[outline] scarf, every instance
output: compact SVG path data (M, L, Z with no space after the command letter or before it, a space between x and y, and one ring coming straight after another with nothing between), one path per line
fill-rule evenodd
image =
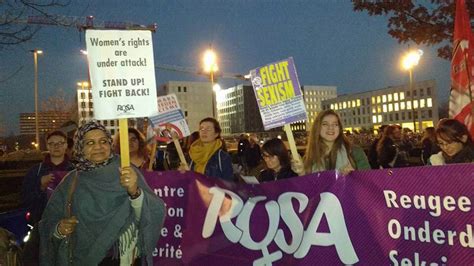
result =
M469 163L474 162L474 148L470 146L464 146L459 152L452 157L448 157L444 152L443 154L445 161L446 164L463 163Z
M111 135L108 130L96 120L92 120L79 128L76 132L74 136L74 143L73 150L75 165L76 169L83 171L90 171L98 167L102 167L110 163L113 156L112 139ZM85 159L83 151L84 145L84 137L86 133L90 131L96 129L102 130L105 134L108 142L111 147L111 153L108 159L101 163L97 164L86 159Z
M199 173L204 174L206 167L207 163L214 153L222 147L222 142L219 138L213 142L209 143L204 143L199 139L191 145L189 153L192 160L195 164L194 171Z
M325 165L318 165L317 163L313 164L312 171L313 173L327 170L336 170L340 171L342 169L350 163L350 161L348 157L346 149L344 145L342 145L340 149L337 151L336 164L335 169L326 169Z
M164 221L165 213L164 205L147 185L142 175L137 170L138 178L138 184L144 196L143 201L140 222L135 225L135 214L130 204L129 195L119 182L119 172L120 160L118 156L114 156L108 165L87 171L78 171L77 186L73 195L72 212L77 218L79 222L76 227L75 231L70 237L63 239L58 239L54 235L58 222L66 216L65 209L68 191L75 171L66 176L53 194L39 223L40 243L40 265L68 265L69 244L72 248L73 259L74 265L96 265L106 256L108 251L119 241L121 245L136 242L140 252L139 256L147 260L148 265L152 265L152 253L156 245ZM122 242L120 238L127 235L133 238ZM127 244L120 248L127 249ZM137 237L133 236L137 230Z

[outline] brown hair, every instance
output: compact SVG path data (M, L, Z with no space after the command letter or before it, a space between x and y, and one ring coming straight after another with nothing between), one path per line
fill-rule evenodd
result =
M218 137L216 138L220 138L221 137L220 133L221 135L222 130L218 121L215 119L211 117L208 117L203 119L199 122L199 126L200 125L205 122L209 122L213 124L215 133L218 133Z
M388 138L392 139L393 136L396 129L400 129L402 128L398 125L387 125L389 126L385 127L384 132L382 138L378 141L376 149L378 155L382 154L384 147L384 143Z
M58 136L63 137L67 142L67 136L64 132L59 130L54 130L56 131L52 131L47 134L45 138L46 142L53 136Z
M290 162L290 157L288 153L288 151L282 140L277 138L273 138L265 142L262 147L262 152L265 152L273 156L277 156L279 161L282 168L286 168L290 167L291 161Z
M346 149L348 157L352 165L355 167L355 163L350 155L352 150L351 143L343 133L343 126L340 118L338 114L333 110L329 109L330 110L325 110L319 113L313 122L308 140L308 144L306 150L304 160L304 167L306 173L311 173L314 163L325 168L334 169L336 163L338 150L344 145ZM327 167L324 159L328 147L323 141L320 135L322 127L322 122L325 117L331 115L336 117L338 121L339 133L329 153L329 164Z
M441 119L438 124L436 131L436 136L446 141L453 142L457 142L461 143L465 146L473 145L473 141L465 124L462 123L455 119ZM467 136L466 142L463 142L462 139L463 136Z
M149 156L149 151L145 141L145 138L141 132L134 128L128 128L128 132L130 135L130 133L134 134L137 138L139 145L138 152L139 156L146 158L150 157ZM120 155L120 134L115 135L114 143L115 153Z

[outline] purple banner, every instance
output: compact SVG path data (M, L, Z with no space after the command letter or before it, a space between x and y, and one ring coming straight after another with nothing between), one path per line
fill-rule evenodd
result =
M191 172L154 172L146 173L147 182L166 203L168 215L160 240L155 251L155 263L161 265L260 265L264 264L287 265L336 265L347 264L370 265L474 265L473 215L472 208L474 172L474 164L433 167L422 167L385 170L357 171L344 178L331 171L258 185L229 184Z
M307 116L303 97L294 62L292 57L263 66L250 71L251 79L257 101L265 130L266 130L303 120L307 120Z

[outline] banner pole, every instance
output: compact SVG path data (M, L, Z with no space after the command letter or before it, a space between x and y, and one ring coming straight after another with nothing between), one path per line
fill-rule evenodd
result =
M290 124L285 124L284 126L284 130L287 136L288 142L291 152L293 159L299 159L300 157L300 156L297 150L296 144L294 139L292 130L291 129Z
M148 171L152 171L153 169L153 163L155 162L156 152L157 145L157 141L155 140L152 145L151 156L150 155L150 160L148 168Z
M174 134L172 138L180 159L180 160L182 164L186 165L187 168L188 166L185 157L178 139Z
M122 167L126 167L130 166L129 144L128 131L128 119L126 118L121 118L123 119L119 119L120 148L121 166Z

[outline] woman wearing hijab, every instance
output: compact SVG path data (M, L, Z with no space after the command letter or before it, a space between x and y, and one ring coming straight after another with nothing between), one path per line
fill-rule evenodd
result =
M128 167L120 167L120 158L112 152L112 140L109 132L96 121L92 121L80 127L75 135L74 154L77 163L76 170L69 173L53 194L46 208L39 226L40 234L40 265L67 265L72 263L76 265L130 265L139 261L152 265L152 253L156 245L165 216L163 203L146 184L143 177L136 168Z

